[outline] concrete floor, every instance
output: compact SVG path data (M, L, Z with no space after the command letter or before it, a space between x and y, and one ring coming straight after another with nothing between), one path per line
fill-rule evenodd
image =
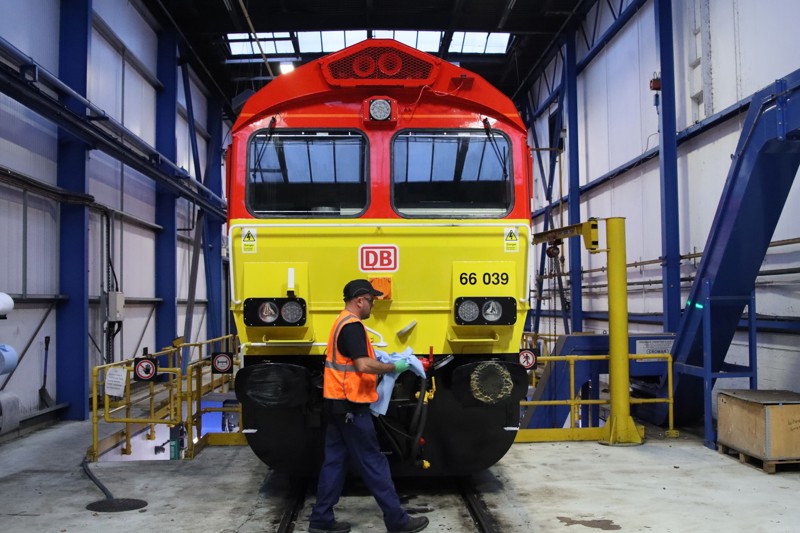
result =
M543 532L588 533L592 531L663 532L800 532L800 469L786 467L771 475L705 448L697 438L685 435L676 440L664 440L655 432L642 447L606 447L593 442L516 444L501 462L477 478L483 499L495 514L503 531L512 533ZM86 510L86 505L105 497L81 469L81 462L92 435L89 422L64 422L0 445L0 532L164 532L273 532L280 519L282 482L245 447L207 448L195 460L104 462L92 464L90 468L115 497L147 500L145 509L116 513L97 513ZM456 494L434 484L400 481L397 489L413 514L425 514L432 521L426 532L475 531ZM337 508L337 519L353 522L353 533L384 532L378 509L370 497L356 488L349 489ZM310 493L294 531L307 532L307 517L314 499Z

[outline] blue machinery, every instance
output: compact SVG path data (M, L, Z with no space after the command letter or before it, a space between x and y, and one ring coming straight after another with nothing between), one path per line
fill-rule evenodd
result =
M707 446L713 446L716 439L711 417L711 392L715 381L722 378L747 377L751 388L757 384L755 281L789 193L800 163L800 69L755 94L751 103L698 269L671 348L676 373L673 385L678 424L698 420L705 413L705 440ZM598 375L607 371L600 362L593 361L576 368L575 387L571 392L566 365L547 365L536 399L565 398L583 391L596 399L599 386ZM663 363L632 363L630 372L633 388L646 396L666 396L667 380ZM555 354L608 354L608 336L602 335L564 336L558 341ZM747 306L750 351L748 366L725 363L725 357L745 308ZM522 425L527 428L560 427L566 419L568 406L545 407L529 410ZM638 415L658 424L664 424L666 409L646 404L637 411ZM673 334L630 336L629 353L638 353L639 343L673 339ZM597 423L597 413L584 408L584 421Z

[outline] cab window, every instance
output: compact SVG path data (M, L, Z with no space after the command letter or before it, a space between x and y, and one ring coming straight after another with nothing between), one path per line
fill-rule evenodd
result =
M368 200L367 145L365 136L358 131L276 130L261 130L251 137L248 150L247 203L249 210L257 217L354 217L366 209Z
M401 132L394 137L392 144L392 198L394 209L404 217L419 217L495 218L503 216L509 212L513 203L513 174L510 167L509 142L506 136L497 130L489 132L482 130L410 130Z

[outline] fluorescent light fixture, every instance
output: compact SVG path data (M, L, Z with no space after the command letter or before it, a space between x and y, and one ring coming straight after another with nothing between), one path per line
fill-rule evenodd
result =
M280 71L283 75L284 74L288 73L294 70L294 67L293 63L280 63Z

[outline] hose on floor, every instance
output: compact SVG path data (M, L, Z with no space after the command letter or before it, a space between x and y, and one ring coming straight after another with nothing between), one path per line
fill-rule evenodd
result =
M87 476L91 479L104 494L106 498L110 500L114 499L112 494L94 474L89 468L89 464L85 456L81 464L82 467Z

